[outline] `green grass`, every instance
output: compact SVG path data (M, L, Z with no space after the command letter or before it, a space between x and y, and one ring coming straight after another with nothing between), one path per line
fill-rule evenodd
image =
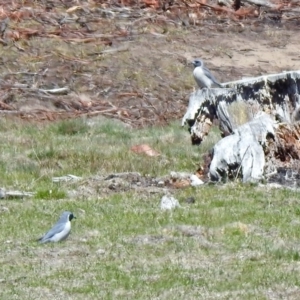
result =
M3 180L4 185L13 185L17 182L27 185L32 180L38 180L38 187L43 183L48 184L52 177L70 174L87 176L100 172L108 173L135 170L143 174L164 175L168 169L175 170L194 170L194 165L198 160L198 149L190 147L188 133L180 127L179 123L175 123L166 131L163 127L140 130L133 130L111 120L104 121L100 118L90 121L79 119L59 122L39 129L33 124L21 125L12 124L11 129L4 118L0 125L7 129L1 132L3 146L0 153L1 159L0 170L5 173ZM148 144L157 151L161 152L161 156L157 158L149 157L133 153L129 148L138 144ZM176 147L170 147L173 143L177 143ZM34 187L31 183L29 189ZM183 144L178 148L179 143Z
M212 131L202 147L191 147L187 132L176 122L164 128L155 127L138 130L131 129L120 123L102 118L70 120L44 125L15 122L3 118L0 122L2 186L8 189L35 191L35 197L21 200L17 199L0 200L0 264L0 299L271 299L273 294L286 298L299 290L299 248L300 231L298 193L290 190L274 190L252 185L229 184L225 186L212 185L171 191L183 206L171 212L162 212L159 208L159 202L163 193L151 193L145 190L110 191L101 179L111 173L134 171L154 177L168 174L172 171L194 171L201 158L201 153L210 147L217 139L217 131ZM76 216L70 237L63 243L39 245L36 241L56 220L63 210L71 210ZM162 154L159 158L132 153L130 149L133 145L146 143ZM82 180L75 182L53 183L51 178L68 174L83 176ZM186 204L185 199L191 196L196 198L195 204Z

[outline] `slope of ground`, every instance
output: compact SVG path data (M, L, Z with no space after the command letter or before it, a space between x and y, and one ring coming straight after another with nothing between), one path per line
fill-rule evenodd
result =
M45 2L27 1L22 5L9 1L4 1L0 11L2 35L0 53L1 60L0 67L0 104L1 114L15 115L30 119L47 120L75 117L79 115L93 116L99 114L119 119L134 126L142 126L152 124L165 124L172 119L181 118L186 108L188 96L195 86L192 76L191 60L196 57L201 57L221 82L236 80L244 76L251 76L288 70L299 69L299 56L297 42L299 38L298 17L290 17L289 11L297 5L289 1L273 10L257 6L244 4L239 10L218 6L215 0L203 5L200 1L170 1L167 6L151 1L138 2L50 1Z

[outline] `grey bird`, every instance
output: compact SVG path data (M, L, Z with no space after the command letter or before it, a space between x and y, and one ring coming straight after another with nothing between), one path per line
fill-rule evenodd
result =
M53 242L57 242L65 240L69 235L71 230L71 220L76 217L69 211L64 211L61 215L59 220L57 222L44 236L37 240L41 243Z
M211 73L209 69L205 67L203 61L200 59L195 59L192 63L194 66L193 75L195 80L200 88L202 88L207 87L205 88L210 88L214 85L219 86L217 87L222 87L222 86L215 78Z

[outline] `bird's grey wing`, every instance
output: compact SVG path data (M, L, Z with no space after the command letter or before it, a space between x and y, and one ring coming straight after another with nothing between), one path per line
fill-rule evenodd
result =
M218 82L210 71L206 67L202 67L204 73L206 77L207 77L213 81L214 83L215 84L219 86L220 87L222 87L222 85Z
M39 241L42 243L49 241L54 235L59 233L63 231L65 227L65 223L56 223L45 235L38 240Z

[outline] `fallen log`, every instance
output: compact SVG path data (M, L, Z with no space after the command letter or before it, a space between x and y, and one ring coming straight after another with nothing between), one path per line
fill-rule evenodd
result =
M189 104L182 121L182 125L188 124L191 136L192 144L201 144L208 134L215 118L219 120L219 125L223 139L216 143L212 150L208 176L210 180L217 181L240 177L245 182L256 182L265 178L269 178L268 174L274 173L279 168L300 168L300 118L300 71L294 71L244 79L223 84L224 88L198 90L190 95Z

